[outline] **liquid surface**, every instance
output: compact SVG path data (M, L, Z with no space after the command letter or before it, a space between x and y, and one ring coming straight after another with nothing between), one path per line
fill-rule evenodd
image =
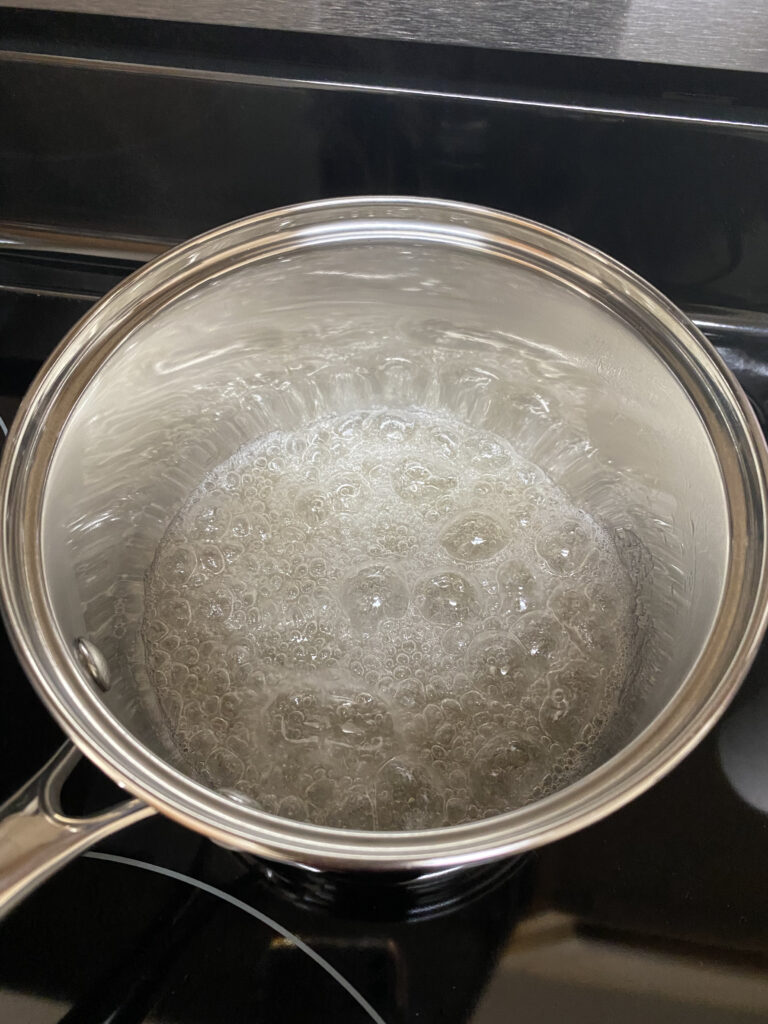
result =
M433 828L495 815L547 794L589 770L599 752L600 735L620 699L634 651L634 587L608 532L573 503L539 468L520 458L502 437L432 412L380 410L322 420L294 432L270 435L241 450L207 478L171 523L147 576L143 636L150 679L186 769L209 785L243 794L265 811L330 826L390 830Z

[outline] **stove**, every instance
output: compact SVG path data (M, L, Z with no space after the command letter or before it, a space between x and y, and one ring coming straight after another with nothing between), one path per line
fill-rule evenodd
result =
M764 426L768 420L768 213L764 185L768 168L768 104L761 74L365 39L5 9L0 20L0 89L14 99L0 113L0 440L39 364L92 303L143 261L175 241L229 219L286 202L350 193L414 193L481 202L542 220L600 246L647 277L690 313L742 382ZM215 1022L505 1022L596 1021L743 1024L768 1017L768 743L767 645L723 721L678 768L646 794L599 824L520 859L424 875L337 875L272 864L221 848L161 817L141 823L79 858L45 884L0 925L0 1021L24 1024L207 1024ZM0 799L9 795L53 753L63 737L32 691L0 626ZM80 815L119 800L119 790L85 762L64 788L64 809Z

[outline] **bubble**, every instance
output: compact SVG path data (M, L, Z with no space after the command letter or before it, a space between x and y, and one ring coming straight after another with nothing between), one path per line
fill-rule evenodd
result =
M564 747L570 747L578 741L583 730L599 711L604 693L604 684L594 667L583 661L551 675L549 682L549 692L542 705L539 715L540 724L545 733Z
M230 534L237 539L246 539L251 532L251 525L249 521L248 516L244 514L240 514L235 516L230 523Z
M304 689L299 691L278 696L267 709L266 718L269 735L273 742L295 744L311 744L318 748L331 734L332 730L330 709L323 703L316 692L310 689Z
M190 621L192 613L189 601L180 596L170 594L158 603L158 615L168 628L175 630L183 629Z
M445 717L451 721L457 721L461 719L462 713L462 709L459 701L454 698L446 698L441 703L441 709Z
M469 580L460 574L448 572L433 575L421 581L417 588L416 597L419 610L424 617L434 622L447 625L454 625L477 618L480 608L477 590Z
M407 502L422 503L434 501L447 492L456 487L457 481L453 475L441 475L432 467L419 460L404 460L394 470L392 476L392 485L397 495Z
M298 820L306 820L307 814L306 806L303 800L296 796L290 795L282 799L279 803L277 809L277 814L282 817Z
M386 565L373 565L360 570L355 576L346 581L342 589L342 601L350 622L357 628L363 630L373 630L386 619L399 618L404 615L409 603L408 587L403 578Z
M469 802L466 797L450 797L446 802L445 809L447 824L452 825L459 824L466 818Z
M194 529L198 536L209 538L219 538L225 534L229 525L229 515L222 507L215 505L207 505L198 512L194 519Z
M523 563L517 560L511 560L502 565L498 572L498 583L502 610L518 614L534 610L539 602L540 585L534 573Z
M197 563L197 558L193 549L189 545L178 543L171 543L159 552L156 562L155 570L158 575L171 585L177 585L186 582L196 569Z
M336 787L334 782L325 775L321 775L310 784L306 791L306 799L309 804L320 809L326 809L330 807L334 804L336 797Z
M363 506L368 495L367 489L359 474L346 474L333 478L330 482L330 499L333 510L338 513L350 513L358 510Z
M388 518L378 520L370 538L372 553L392 555L406 558L418 546L418 540L413 525L402 521L393 521Z
M457 434L450 430L442 426L428 428L427 432L429 441L431 445L439 455L450 460L456 456L459 445L459 439Z
M217 715L220 709L220 698L215 695L209 695L202 699L202 707L207 717L211 720Z
M206 684L208 689L215 694L221 696L229 692L231 685L231 679L227 670L223 667L219 667L208 671L206 678Z
M296 501L296 512L303 521L311 526L318 526L327 520L332 511L331 502L327 494L316 492L302 494Z
M206 767L216 785L233 785L241 778L244 771L244 764L238 756L224 747L216 747L206 760Z
M462 655L466 652L476 635L476 631L469 626L459 625L448 629L444 632L441 641L443 647L446 652L453 655Z
M511 466L511 460L508 447L491 436L481 436L477 439L471 459L472 463L477 466L483 471L503 472Z
M423 683L418 679L406 677L404 680L398 681L394 687L393 698L397 705L404 709L411 710L424 706L426 699L424 687Z
M218 588L207 594L204 604L205 615L208 619L217 620L226 620L231 616L234 605L232 594L227 588Z
M401 758L393 758L384 764L377 773L375 788L376 805L379 827L390 830L403 829L413 830L430 827L442 810L440 797L425 768Z
M571 518L558 523L554 526L542 531L537 538L535 543L536 551L553 574L561 576L570 576L577 572L584 563L592 547L590 535L582 520Z
M591 603L585 592L579 588L569 587L559 585L551 594L548 601L548 605L552 612L564 626L578 631L588 620L591 615Z
M332 696L334 733L333 742L359 750L374 753L380 753L391 744L393 736L393 723L385 703L366 693L362 693L352 696Z
M332 826L363 830L370 830L374 828L376 822L373 803L370 795L362 789L354 788L346 794L338 809L338 812L332 813L329 822Z
M408 440L414 434L414 424L405 418L396 414L384 412L372 416L366 425L367 429L375 433L390 442L402 444Z
M470 783L473 796L483 806L494 810L524 804L535 786L543 777L545 769L539 747L528 737L511 731L499 736L495 736L482 746L475 757L470 770Z
M573 693L568 689L556 685L549 694L542 705L539 714L539 720L541 727L550 738L565 745L571 745L578 737L582 724L577 714L573 714Z
M504 530L498 522L490 516L480 513L473 513L462 517L447 527L440 536L440 541L447 553L458 560L475 561L493 557L507 545L508 538Z
M514 633L523 650L533 659L544 661L550 660L564 647L567 642L562 624L552 615L546 612L530 612L520 617L515 624Z
M357 440L362 432L365 416L361 413L356 413L342 418L334 422L333 428L334 432L339 436L349 440Z
M249 647L244 643L235 643L228 648L226 655L227 661L230 668L247 665L251 662L251 653Z
M205 544L200 551L199 564L200 568L205 572L214 575L218 574L223 570L225 563L225 559L220 548L214 544Z
M243 700L242 696L234 692L228 692L220 699L220 708L222 713L228 721L235 720L243 705Z
M531 657L514 636L496 632L490 632L479 635L470 645L467 657L472 684L476 690L489 691L503 700L519 702L523 697L533 681L535 670Z
M211 754L217 747L217 739L215 734L211 728L207 726L194 732L197 719L186 716L186 726L187 730L190 734L190 745L204 758ZM201 713L199 721L205 721L207 716L203 714L201 708Z
M271 541L272 537L272 528L268 519L262 515L257 515L250 519L250 535L265 545Z

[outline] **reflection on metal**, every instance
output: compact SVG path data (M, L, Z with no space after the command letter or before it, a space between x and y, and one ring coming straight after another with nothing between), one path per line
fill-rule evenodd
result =
M62 231L53 227L0 221L0 253L45 252L68 256L86 256L104 260L115 259L143 264L167 251L182 240L142 239L105 234L101 235ZM753 339L760 343L768 343L768 313L727 308L698 306L683 307L684 311L698 328L720 347L726 346L730 336ZM0 284L0 291L5 290L57 296L64 293L63 289L26 289L16 286L6 288ZM93 300L94 295L84 294L82 298Z
M111 685L110 673L107 661L103 654L93 642L84 637L77 637L74 643L75 654L88 677L102 692L107 692Z
M68 288L50 287L23 287L15 285L8 285L0 284L0 295L22 295L42 298L63 299L88 302L93 302L97 296L89 292L73 290Z
M750 116L719 116L690 109L682 110L674 100L666 101L663 109L634 108L628 105L557 101L504 94L502 89L492 93L411 86L407 87L368 82L336 80L332 77L320 78L295 76L284 77L167 65L159 65L7 50L0 50L0 64L21 63L72 70L110 72L202 81L279 89L327 90L347 93L489 104L532 111L560 113L578 117L583 115L612 119L625 119L766 132L765 116L759 111Z
M614 59L762 71L768 70L768 6L759 0L680 0L672 5L655 0L606 0L596 3L555 0L518 0L513 4L499 0L475 0L469 5L450 0L322 0L296 0L289 4L274 0L14 0L1 6L101 14L377 38L411 40Z
M720 342L724 342L731 336L763 342L768 342L768 313L757 311L730 309L715 307L697 307L688 308L686 312L701 331Z
M176 243L151 239L123 238L77 232L71 232L46 226L0 221L0 255L31 251L116 259L143 263L162 253Z
M66 742L29 782L0 807L0 919L49 877L89 847L120 830L153 815L155 810L135 798L101 813L80 818L69 817L63 811L60 801L61 789L80 757L80 751L70 742Z

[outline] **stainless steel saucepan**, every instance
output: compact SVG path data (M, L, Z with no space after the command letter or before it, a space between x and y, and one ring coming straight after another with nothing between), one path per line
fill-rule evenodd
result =
M750 665L766 623L766 449L747 400L710 345L678 309L633 273L588 246L538 224L482 208L411 198L352 198L285 208L221 227L174 249L131 276L90 311L49 358L24 401L5 445L0 472L0 591L8 631L31 683L73 742L6 806L0 829L0 900L5 909L92 842L157 811L230 847L320 869L428 869L488 860L536 847L598 820L642 792L684 757L722 713ZM454 827L395 833L333 829L270 815L231 793L215 790L187 775L170 742L142 660L143 580L168 522L205 475L251 439L322 415L377 406L445 409L507 437L613 531L636 581L647 636L600 764L578 782L521 809ZM133 797L97 819L68 819L61 810L57 791L79 749Z

